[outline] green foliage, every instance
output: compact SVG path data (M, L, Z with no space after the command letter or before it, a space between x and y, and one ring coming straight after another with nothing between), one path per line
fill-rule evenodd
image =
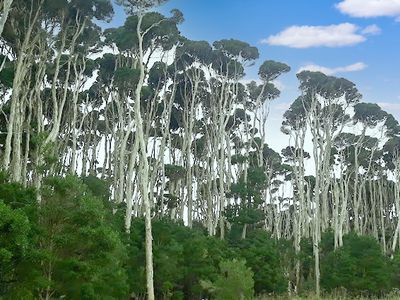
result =
M226 244L218 239L206 236L203 232L185 227L180 224L165 220L153 221L153 243L155 291L157 299L199 299L208 293L200 285L200 280L214 280L217 276L219 262L231 256L231 254ZM128 251L130 255L128 266L129 280L131 287L131 291L137 296L145 294L145 275L144 224L143 220L135 220L132 226L130 238L130 247Z
M10 183L0 182L0 200L2 201L13 209L18 209L23 210L28 217L32 220L36 220L37 214L36 191L32 188L25 188L21 185L16 183Z
M149 9L155 7L164 3L169 0L116 0L116 2L120 5L125 6L124 7L128 13L133 13L137 10L142 9Z
M77 177L68 177L64 178L52 178L47 180L44 190L40 214L39 226L41 230L40 249L43 255L40 271L45 284L56 295L65 295L72 299L92 299L100 296L109 299L119 299L127 293L125 272L122 266L125 256L125 249L118 234L106 221L107 212L104 207L101 200L93 196L85 185Z
M400 126L398 122L394 117L392 114L387 114L386 119L384 124L386 128L387 131L386 134L388 137L392 137L397 134L398 135L400 131Z
M307 94L307 96L315 95L319 95L326 100L331 101L343 97L347 104L356 104L360 100L361 96L356 87L354 83L343 78L337 78L332 76L328 76L320 72L302 71L296 75L300 82L300 89Z
M284 73L285 73L289 72L291 68L287 65L286 64L270 60L266 60L260 67L259 70L259 74L260 78L264 81L269 82L274 80Z
M64 295L69 299L125 299L128 293L142 298L146 293L144 220L134 219L126 247L122 243L122 226L115 226L112 220L121 216L111 214L111 206L103 206L109 195L108 183L92 176L81 179L74 177L46 179L40 210L35 203L36 193L17 184L0 183L0 295L8 299L33 299L46 294L48 288L55 298ZM287 270L292 270L296 257L290 241L276 241L263 230L250 228L246 239L240 239L241 224L251 224L258 219L256 211L239 207L238 217L232 227L228 243L207 235L204 228L190 229L181 224L166 220L153 220L154 281L157 299L240 299L252 299L253 294L280 294L286 292L288 276ZM388 292L391 287L399 286L399 254L395 254L391 266L383 255L378 244L374 239L351 234L344 237L344 246L336 251L333 247L333 232L325 232L320 243L322 286L328 293L344 287L352 295L380 296ZM312 283L314 266L311 241L303 240L301 244L302 251L298 257L301 262L302 285L298 292L307 291L308 282ZM249 175L249 181L255 186L262 181L254 170L254 177Z
M202 282L202 286L206 289L210 290L212 294L214 294L216 300L228 300L235 299L248 300L253 299L254 292L253 288L254 284L253 278L253 273L246 265L245 261L233 259L228 261L222 261L219 266L220 268L220 273L214 282L204 281Z
M183 44L177 48L177 57L179 58L179 62L185 66L187 65L191 65L195 62L199 62L207 65L211 62L212 56L212 49L209 43L205 41L193 41L183 38Z
M116 69L114 74L115 82L116 86L120 89L121 92L128 91L133 91L136 87L139 81L139 75L140 71L137 69L133 69L125 67L124 67Z
M0 67L3 62L5 58L6 60L3 68L0 72L0 85L2 85L6 88L11 88L13 84L15 70L14 72L14 63L10 61L2 55L0 55Z
M393 287L397 288L398 290L400 287L400 251L397 251L394 255L392 263L391 273L392 275L392 281Z
M1 201L0 202L0 295L7 294L11 283L16 280L16 269L25 255L29 245L29 231L31 230L29 221L22 209L13 209L8 205Z
M230 58L235 59L241 59L245 61L249 61L257 59L259 55L258 49L249 45L248 43L233 39L229 40L225 39L223 40L217 41L212 44L217 51L221 51L225 55Z
M265 215L260 209L252 207L243 207L239 205L232 204L227 206L225 210L225 214L224 214L228 221L235 224L242 224L240 225L249 224L256 224L263 220L265 217Z
M33 287L35 275L34 266L37 255L37 251L35 248L38 232L37 226L38 214L36 202L36 194L33 189L25 189L20 184L0 182L0 239L0 295L10 299L29 299L33 294Z
M114 13L111 1L107 0L88 0L84 1L76 0L67 1L63 0L45 0L44 6L46 14L50 17L57 17L64 16L71 21L73 20L75 21L76 16L82 15L91 18L95 18L101 20L110 21Z
M111 211L105 208L101 199L93 196L86 185L75 176L65 178L52 178L47 180L43 188L40 210L36 204L35 192L30 189L25 189L17 184L0 184L0 224L0 257L1 261L0 284L0 296L4 296L8 299L31 299L44 296L49 292L55 297L60 297L64 295L69 299L121 299L127 295L126 273L123 267L126 251L119 234L108 221ZM89 177L84 180L93 188L102 186L97 180ZM106 195L99 189L100 196Z
M181 14L179 11L175 10L172 17L168 18L157 12L149 12L144 15L141 24L141 33L146 32L143 41L143 45L145 50L151 47L156 47L165 50L171 50L173 46L178 42L179 32L176 25L181 21ZM138 48L138 42L137 29L139 18L136 14L127 18L123 26L116 28L108 29L106 32L106 41L109 43L115 43L121 51L131 51Z
M89 176L82 178L83 183L85 184L92 194L94 196L98 198L103 200L105 204L109 201L110 197L110 185L108 182L98 178L92 175L89 175Z
M241 257L245 259L248 267L249 266L254 274L254 287L256 294L269 293L281 293L285 292L287 282L284 276L283 268L284 266L281 261L282 257L280 253L278 243L273 239L263 230L256 230L249 233L246 239L238 241L235 247L239 252Z
M214 69L219 75L233 80L237 80L241 78L245 75L243 65L238 61L227 56L222 52L214 52L214 58L212 64L212 65Z
M165 164L165 175L172 181L176 181L185 177L186 171L182 166L174 165L167 164L166 166Z
M321 284L328 292L340 288L344 288L350 293L354 295L364 294L367 296L377 295L382 295L389 291L391 284L391 277L390 270L387 259L383 255L379 245L376 240L371 237L363 236L358 236L354 234L349 234L344 237L344 243L343 247L334 251L329 251L323 258L321 262Z
M247 106L251 109L252 109L256 108L255 104L257 104L258 99L259 101L259 105L264 103L264 102L268 100L272 100L278 98L280 95L280 91L273 83L269 82L267 82L261 85L257 85L256 81L251 81L248 85L247 83L247 87L249 94L249 100L251 100L247 102Z
M291 129L292 130L298 130L306 125L306 121L307 113L305 106L305 98L304 96L300 96L292 103L288 110L284 113L283 118L284 116L284 120L282 124L283 126L282 130L284 134L289 134Z
M380 108L378 104L372 103L359 103L354 106L354 120L363 123L364 125L372 128L376 126L379 122L384 121L387 115L387 113Z
M155 62L149 72L149 76L148 81L151 88L156 89L161 89L164 84L166 84L168 77L167 67L168 67L165 63L161 62Z
M249 159L245 156L240 154L234 154L236 155L232 155L231 159L231 163L234 165L235 164L242 164L248 160Z

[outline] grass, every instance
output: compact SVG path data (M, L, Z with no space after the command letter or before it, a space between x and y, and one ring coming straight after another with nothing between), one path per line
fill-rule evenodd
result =
M325 294L319 298L315 296L315 294L311 292L309 294L305 293L300 296L294 296L290 297L284 294L278 296L268 295L262 295L255 298L255 300L373 300L377 299L382 300L400 300L400 288L394 288L384 297L362 297L364 296L352 297L347 293L345 289L338 289L333 293L329 294Z
M256 300L368 300L379 299L377 298L369 298L359 297L353 298L342 296L344 297L324 296L326 297L317 298L316 296L300 297L290 297L286 296L274 297L269 297L266 296L262 297L256 298ZM390 296L388 296L384 298L378 298L381 300L400 300L400 294L395 293L397 294L396 295Z

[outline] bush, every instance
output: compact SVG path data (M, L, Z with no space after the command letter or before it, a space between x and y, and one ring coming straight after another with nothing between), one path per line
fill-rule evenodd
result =
M321 261L321 286L329 292L342 287L346 289L350 294L372 296L382 295L388 292L391 286L390 282L391 278L390 270L387 260L382 252L379 244L374 238L365 236L358 236L354 234L350 234L344 237L344 244L342 248L336 250L326 254Z
M124 266L126 250L120 239L120 235L107 220L112 212L104 207L102 199L93 196L87 187L82 181L75 177L47 179L43 186L41 208L36 204L35 192L31 189L26 189L19 185L4 183L0 185L0 298L11 299L33 299L44 298L49 295L56 298L64 297L68 299L124 299L128 293Z
M125 262L126 248L121 242L119 234L107 221L107 215L112 213L105 209L101 199L94 197L85 184L75 176L65 178L54 178L47 180L44 188L40 210L39 225L41 232L39 247L42 254L40 273L42 285L41 295L49 287L55 297L64 296L69 299L120 299L125 297L128 292L126 280L126 274L123 266Z
M231 256L226 243L215 238L206 236L202 231L188 228L178 223L168 220L153 220L153 250L155 295L157 299L201 299L208 294L200 284L200 280L215 280L219 272L218 265L224 259ZM138 296L143 296L146 294L145 275L144 222L140 219L136 219L132 224L130 239L130 248L128 251L130 255L128 266L129 280L131 284L131 291Z
M212 294L214 294L216 300L228 300L237 299L244 300L253 299L254 291L254 286L253 273L250 268L246 267L246 264L244 260L240 260L232 259L234 260L222 261L220 264L220 272L214 282L206 281L202 281L203 288L210 290Z
M14 210L9 206L0 201L0 296L8 293L11 285L16 279L16 268L21 262L23 260L29 245L29 236L30 226L29 221L25 214L20 210Z
M254 286L256 294L270 293L274 293L278 294L286 291L287 281L285 278L283 268L283 261L278 242L270 237L264 230L256 230L251 232L250 232L247 238L238 242L235 246L239 251L240 256L246 260L248 266L250 267L254 274Z

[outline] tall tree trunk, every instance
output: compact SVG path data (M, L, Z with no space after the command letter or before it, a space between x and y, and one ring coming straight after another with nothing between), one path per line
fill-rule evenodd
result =
M146 272L147 292L149 300L154 300L155 298L154 292L153 271L152 234L151 213L151 206L149 196L148 179L149 181L149 168L147 154L147 142L144 137L143 120L141 113L141 103L140 98L142 87L144 82L145 74L143 42L144 35L141 31L141 26L143 18L143 14L139 12L137 28L136 30L138 38L139 54L139 61L140 77L135 92L135 113L136 129L137 127L135 138L138 139L141 156L141 166L139 176L140 178L142 198L145 212L145 232L146 266Z
M11 5L12 7L13 0L3 0L1 15L0 22L0 37L2 36L3 30L9 14L11 10Z

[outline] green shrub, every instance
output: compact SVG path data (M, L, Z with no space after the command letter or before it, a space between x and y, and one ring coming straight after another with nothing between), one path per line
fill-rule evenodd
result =
M388 292L391 286L391 277L390 270L386 257L384 256L378 243L374 238L365 236L358 236L355 234L350 234L344 237L344 246L325 255L321 261L321 286L329 292L339 288L345 288L347 292L353 295L360 295L373 296L382 295Z

